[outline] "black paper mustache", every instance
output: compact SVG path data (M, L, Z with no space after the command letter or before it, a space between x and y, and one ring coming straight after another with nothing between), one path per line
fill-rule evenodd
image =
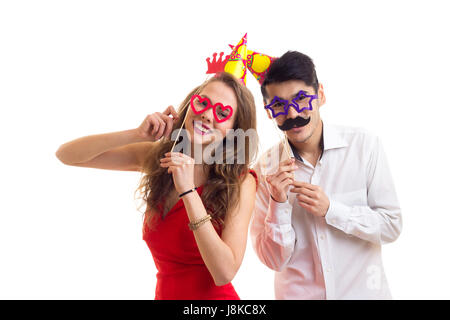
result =
M287 131L295 127L302 127L306 125L310 122L310 117L306 119L299 116L295 117L297 118L292 119L290 118L286 119L282 125L278 125L279 129L284 130L282 131Z

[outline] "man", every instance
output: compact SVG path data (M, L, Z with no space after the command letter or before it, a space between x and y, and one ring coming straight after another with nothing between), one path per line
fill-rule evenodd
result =
M391 297L383 269L381 255L381 245L396 240L401 231L402 221L400 209L386 159L379 139L360 129L331 125L321 120L319 109L325 102L324 90L317 78L314 64L308 56L295 51L286 53L271 64L261 88L267 113L286 134L289 143L281 142L261 156L255 168L260 177L251 231L253 247L262 262L275 271L275 299L390 299ZM275 169L268 169L268 156L276 151L281 159ZM288 151L290 158L282 160Z

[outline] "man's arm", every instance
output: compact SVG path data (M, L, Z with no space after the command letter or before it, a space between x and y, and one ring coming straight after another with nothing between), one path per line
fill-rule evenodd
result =
M295 233L291 224L292 206L288 201L281 203L277 202L271 198L265 176L261 172L259 162L254 169L260 178L256 196L255 208L252 218L250 231L252 240L252 245L260 260L268 267L276 271L281 271L289 261L293 253L295 242Z

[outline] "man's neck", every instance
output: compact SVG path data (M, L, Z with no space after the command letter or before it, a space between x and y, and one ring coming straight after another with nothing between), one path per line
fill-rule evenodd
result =
M323 124L321 119L317 127L313 133L306 141L302 142L294 142L290 141L291 144L296 150L301 157L306 160L314 166L315 166L321 155L323 151L323 144L322 140Z

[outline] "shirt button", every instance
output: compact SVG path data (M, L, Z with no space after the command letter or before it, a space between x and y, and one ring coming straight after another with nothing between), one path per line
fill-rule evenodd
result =
M329 273L332 271L331 268L327 268L326 272L327 271Z
M325 236L324 238L324 235L321 235L320 238L322 240L324 240Z

